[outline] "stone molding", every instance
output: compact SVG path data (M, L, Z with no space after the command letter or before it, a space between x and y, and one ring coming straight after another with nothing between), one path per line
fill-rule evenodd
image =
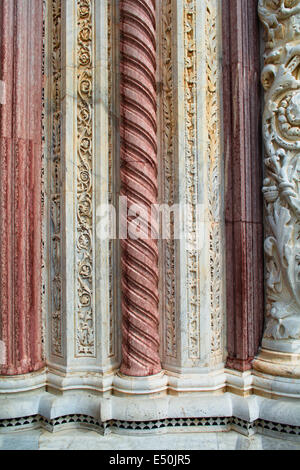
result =
M0 422L0 433L32 429L44 429L50 432L55 432L64 431L70 429L85 429L97 432L103 436L113 433L123 435L145 435L159 433L169 433L172 429L172 433L181 432L187 433L202 432L227 432L233 430L245 436L251 436L258 434L286 440L299 441L300 431L300 426L287 425L272 421L260 419L251 422L234 417L183 418L145 421L131 421L111 420L107 422L102 422L90 416L82 414L72 414L52 419L48 419L38 415L29 416L21 418L2 420Z
M64 395L71 391L80 394L86 391L98 394L100 399L113 396L134 397L138 400L144 396L150 396L156 399L161 395L170 396L192 397L209 395L218 396L228 392L241 397L260 396L271 399L292 399L299 398L300 394L299 389L300 385L299 368L296 362L290 360L289 367L286 366L286 358L284 354L278 358L278 364L274 363L272 355L264 353L256 370L243 372L229 369L221 369L196 375L192 369L187 374L179 374L165 371L155 376L134 378L115 374L108 370L104 373L95 372L92 368L82 373L82 368L78 367L70 372L63 367L59 368L55 365L30 374L14 376L1 376L0 387L0 396L12 399L15 393L28 392L22 397L26 400L35 390L47 388L48 391Z
M101 433L138 434L144 434L168 432L201 432L210 430L221 431L227 431L231 429L246 435L252 435L258 433L290 439L299 439L300 435L299 422L300 406L293 400L286 399L282 401L268 399L263 397L251 396L247 398L239 397L230 393L217 396L198 396L161 397L154 400L141 397L133 402L131 398L118 397L100 398L84 392L75 394L71 391L64 396L55 396L43 391L28 394L20 401L20 393L18 398L4 398L6 407L1 407L0 416L0 432L11 432L16 430L43 427L51 431L57 431L72 427L82 427L93 429Z

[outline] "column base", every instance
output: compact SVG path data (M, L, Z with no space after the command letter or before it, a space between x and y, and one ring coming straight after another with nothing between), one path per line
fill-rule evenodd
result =
M300 398L300 354L296 354L286 353L264 349L261 349L259 355L253 360L253 373L254 377L253 382L253 393L270 398L279 398L283 397L292 398Z
M91 370L92 371L87 370L83 372L81 371L76 371L60 370L57 368L49 368L47 376L47 390L53 393L61 393L72 390L88 390L98 393L111 392L114 373L113 371L102 373Z
M183 370L182 373L177 373L173 371L167 371L168 381L168 393L171 395L183 395L187 393L197 393L220 394L225 392L226 388L226 375L223 368L218 370L205 373L200 370L194 373Z
M34 391L40 389L45 389L46 385L47 375L47 368L45 367L35 372L32 372L27 374L19 375L0 376L0 394L13 394L23 392L29 392Z
M294 354L275 351L265 349L261 349L259 355L255 358L253 362L253 366L254 370L276 377L282 377L296 379L300 379L300 354Z
M226 369L226 391L242 397L247 397L253 394L253 375L251 370L243 372L231 369Z
M155 394L167 394L167 389L168 379L163 371L158 374L150 376L144 377L140 377L126 376L119 372L115 375L113 382L113 391L114 395L121 396L128 395L141 396L145 396Z

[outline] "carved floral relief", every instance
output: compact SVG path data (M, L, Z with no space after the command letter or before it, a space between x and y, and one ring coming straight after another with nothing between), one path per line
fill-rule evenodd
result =
M264 337L277 340L290 339L300 339L300 200L299 196L300 150L300 9L300 0L259 0L259 15L265 27L266 43L262 81L265 91L265 108L263 118L263 133L265 145L265 176L263 189L265 204L266 236L265 241L266 273L266 326Z
M78 306L77 323L76 353L80 356L91 356L95 355L93 294L93 234L93 179L92 175L93 149L93 56L92 48L93 44L93 31L92 8L93 4L91 0L77 0L78 12L78 36L77 40L78 54L78 70L77 81L78 85L77 100L77 131L78 135L77 174L77 267L78 274L77 281Z

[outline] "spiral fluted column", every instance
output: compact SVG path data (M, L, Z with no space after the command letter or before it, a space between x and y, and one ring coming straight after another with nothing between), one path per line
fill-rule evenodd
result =
M150 232L152 205L157 203L157 170L156 107L156 37L155 0L122 0L120 4L121 22L121 64L120 69L121 77L121 196L127 198L127 212L121 214L123 227L126 228L127 236L121 241L122 253L121 257L122 275L122 364L120 370L124 375L142 377L156 374L161 371L159 351L158 278L158 253L157 242ZM156 230L152 223L152 232Z

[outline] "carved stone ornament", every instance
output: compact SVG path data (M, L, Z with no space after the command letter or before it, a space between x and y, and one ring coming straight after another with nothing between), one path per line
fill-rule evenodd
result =
M93 191L92 178L93 132L93 111L92 107L93 101L93 60L92 47L93 43L92 14L92 2L88 0L78 0L77 4L78 10L78 38L77 43L78 51L78 95L77 120L78 142L77 179L77 219L78 227L77 250L78 259L77 263L78 275L77 280L78 304L76 352L78 356L94 356L95 352L93 294L93 252L92 233L93 229L92 198Z
M61 68L61 0L56 0L51 2L51 13L52 17L51 30L52 39L51 44L51 102L53 107L53 111L51 117L51 145L52 153L50 161L50 197L51 239L50 243L51 249L51 290L51 346L52 354L59 357L63 356L62 333L62 297L61 238L61 208L62 198L61 189L62 185L61 152L61 123L62 119L61 102Z
M223 342L222 333L224 319L223 306L223 284L222 277L223 273L222 238L222 227L220 223L216 223L222 216L221 210L222 210L221 200L222 196L221 179L221 146L219 104L220 97L219 84L218 65L219 44L217 32L218 11L218 7L216 3L209 0L206 3L206 68L207 90L206 94L207 118L208 154L208 200L210 227L209 241L210 255L210 285L211 334L211 352L215 359L222 357Z
M266 301L266 325L263 340L288 340L291 345L295 339L300 339L300 200L299 196L300 146L300 7L300 0L259 0L259 14L266 31L266 46L264 58L264 68L262 74L262 83L265 90L265 108L263 118L263 133L265 145L265 176L263 190L265 202L265 223ZM295 345L290 347L295 351Z

